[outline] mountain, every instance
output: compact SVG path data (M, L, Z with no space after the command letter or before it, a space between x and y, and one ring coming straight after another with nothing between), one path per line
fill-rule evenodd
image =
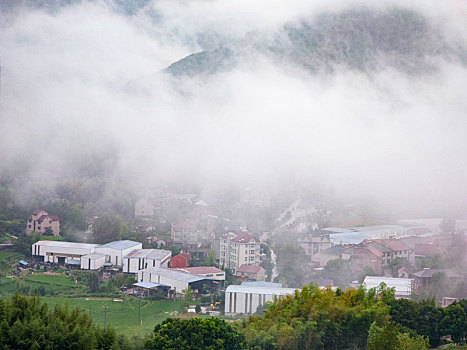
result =
M329 12L286 24L273 34L251 33L242 40L211 50L204 51L190 55L170 65L165 71L175 76L209 75L231 70L241 64L248 64L248 60L256 56L263 56L270 60L283 66L288 65L304 69L312 73L320 73L332 72L339 67L361 71L373 71L390 67L412 75L437 69L437 59L445 59L460 62L465 65L467 61L466 48L463 43L449 44L455 40L447 40L441 30L432 25L426 17L416 11L399 8L382 9L358 8L335 12Z

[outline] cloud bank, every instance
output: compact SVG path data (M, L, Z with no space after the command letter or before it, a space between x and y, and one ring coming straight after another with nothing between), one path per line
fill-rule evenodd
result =
M229 70L211 76L177 78L160 72L172 63L192 53L238 43L252 35L268 36L281 30L285 25L326 13L338 13L354 6L354 2L316 2L306 5L301 1L279 1L273 5L265 1L134 1L131 11L116 1L76 1L65 5L54 1L49 7L13 6L2 14L0 41L1 76L0 125L0 172L21 162L27 182L22 188L39 183L52 190L57 182L76 174L87 158L98 157L108 176L124 179L132 186L144 188L175 180L204 188L230 186L261 186L273 189L293 183L332 191L343 196L368 195L384 205L406 208L434 208L460 216L467 208L466 110L467 70L463 61L438 54L428 59L436 69L422 74L407 74L389 65L370 72L355 71L339 65L330 74L311 74L301 68L256 52ZM458 1L439 4L413 3L409 9L422 15L450 46L462 50L467 38L465 3ZM383 2L368 8L379 11L405 5L402 1Z

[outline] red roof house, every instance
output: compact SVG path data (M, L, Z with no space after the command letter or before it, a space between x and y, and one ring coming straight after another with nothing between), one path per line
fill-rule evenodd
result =
M190 258L190 256L188 253L182 252L184 253L181 253L172 258L171 263L171 267L174 268L187 268L188 266L188 262Z

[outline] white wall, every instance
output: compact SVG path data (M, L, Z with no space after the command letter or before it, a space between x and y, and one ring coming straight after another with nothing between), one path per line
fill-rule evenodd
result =
M123 262L123 258L127 255L132 251L136 249L142 249L142 245L141 243L138 245L136 245L129 248L123 250L115 249L111 247L100 247L96 248L96 252L107 255L106 261L111 263L114 265L118 266L122 266Z
M151 282L165 284L171 287L171 289L176 289L177 293L182 293L183 290L187 289L187 288L189 284L186 282L176 280L166 277L153 274L148 271L139 270L138 275L138 282Z
M80 259L81 256L93 253L95 248L66 247L55 246L41 245L36 243L32 245L32 255L39 256L43 256L45 262L50 262L54 263L58 262L58 257L68 257L76 259Z
M81 269L88 270L97 270L101 268L104 264L105 262L105 258L104 256L96 259L83 258L82 256L81 261Z
M275 296L271 294L241 293L243 292L226 292L225 297L225 315L234 314L254 314L256 310L259 305L263 305L267 302L273 302Z

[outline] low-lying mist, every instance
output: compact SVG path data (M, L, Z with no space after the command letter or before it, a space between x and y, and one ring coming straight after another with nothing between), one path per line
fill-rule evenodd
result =
M306 6L297 1L272 4L268 2L222 1L136 1L125 3L110 1L44 1L36 3L5 4L1 17L0 50L1 60L0 171L4 175L15 168L17 198L24 201L36 186L54 191L58 183L70 178L95 177L126 184L136 192L169 182L196 187L206 191L233 186L254 186L273 191L292 184L329 191L344 198L365 195L382 205L421 215L432 215L436 210L444 215L463 215L467 209L465 180L467 176L466 139L467 44L466 5L454 0L435 5L417 1L409 8L400 1L385 2L375 6L363 6L344 1L330 5L325 1Z

